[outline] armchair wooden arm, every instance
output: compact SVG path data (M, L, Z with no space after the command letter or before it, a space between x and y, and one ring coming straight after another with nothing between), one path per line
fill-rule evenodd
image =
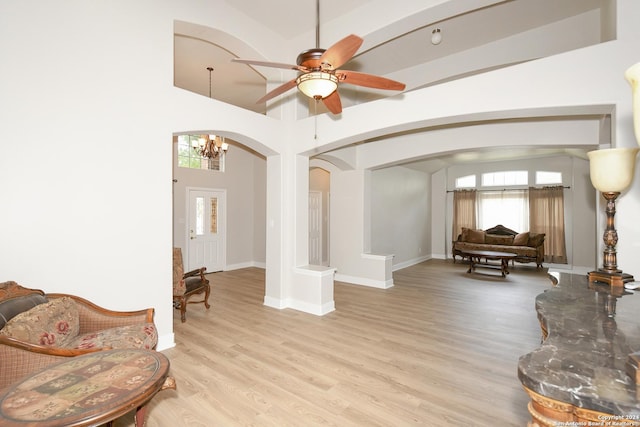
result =
M192 277L200 276L200 280L204 281L205 280L206 267L202 267L202 268L197 269L184 273L183 278L186 279Z
M57 347L52 347L31 343L6 336L0 334L0 347L7 346L22 350L44 355L49 356L54 356L58 358L71 357L93 352L111 349L111 347L94 348L86 349L80 349Z

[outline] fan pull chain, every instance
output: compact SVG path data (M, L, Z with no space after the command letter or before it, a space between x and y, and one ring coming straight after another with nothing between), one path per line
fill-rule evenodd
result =
M317 140L318 138L317 133L317 129L318 117L317 110L318 100L314 100L314 139Z

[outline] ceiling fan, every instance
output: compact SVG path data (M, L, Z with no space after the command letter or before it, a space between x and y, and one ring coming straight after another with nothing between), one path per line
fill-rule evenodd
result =
M317 16L316 27L316 48L306 50L299 54L295 65L235 58L231 61L252 65L297 70L301 72L298 77L281 85L268 93L257 101L258 105L297 86L299 90L309 97L317 101L321 100L332 114L339 114L342 110L342 103L337 90L339 83L344 83L377 89L394 90L405 90L405 84L379 76L353 71L338 69L352 58L363 43L363 38L352 34L342 39L327 49L319 48L319 0L316 1Z

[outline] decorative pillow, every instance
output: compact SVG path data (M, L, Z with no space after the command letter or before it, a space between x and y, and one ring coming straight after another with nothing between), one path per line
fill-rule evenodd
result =
M485 243L485 232L482 230L473 230L469 229L468 233L467 240L470 243Z
M157 331L153 323L144 323L117 327L90 333L78 336L69 344L69 348L81 349L106 348L120 349L125 348L155 349L158 338Z
M530 234L527 246L532 247L537 247L543 244L545 236L545 233L530 233Z
M6 336L30 343L51 347L66 347L77 335L79 331L79 316L78 309L74 300L68 297L62 297L39 305L15 316L9 320L0 333Z
M530 234L529 232L523 232L525 233L520 233L515 236L513 241L513 245L516 246L530 246L528 245Z
M512 245L513 243L513 236L506 236L498 235L486 234L485 237L485 242L486 244L497 245Z
M0 329L3 328L8 321L17 315L30 309L40 304L47 302L47 299L41 294L34 293L4 300L0 302Z

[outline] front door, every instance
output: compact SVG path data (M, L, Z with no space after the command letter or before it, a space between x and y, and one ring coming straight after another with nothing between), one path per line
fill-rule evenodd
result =
M225 190L203 189L193 189L187 189L188 201L188 224L187 234L188 238L187 253L185 260L187 272L205 266L208 272L223 271L225 260L226 223L225 219L226 195Z

